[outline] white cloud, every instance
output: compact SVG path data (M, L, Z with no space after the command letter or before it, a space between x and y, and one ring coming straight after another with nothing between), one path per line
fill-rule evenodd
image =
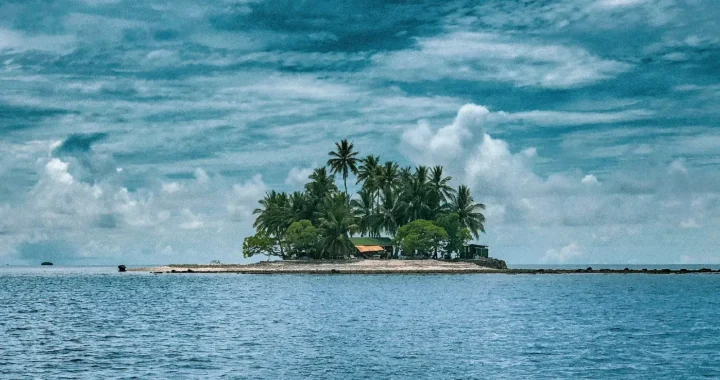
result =
M687 229L695 229L702 228L694 218L690 218L688 219L682 220L679 225L680 228Z
M660 238L670 239L667 226L678 225L689 229L708 219L720 217L720 199L708 184L701 187L693 183L693 172L688 169L686 161L681 159L647 168L620 168L616 171L604 172L602 186L596 174L583 173L581 168L568 172L537 174L534 165L547 159L537 157L537 151L530 148L520 149L515 153L509 143L484 131L483 124L492 118L486 116L478 121L435 129L426 124L406 130L401 146L403 152L417 164L444 164L457 182L469 184L477 200L487 205L486 213L488 233L487 243L502 245L527 244L530 250L545 246L545 259L557 262L578 258L579 247L589 244L614 246L619 239L627 247L633 244L642 247L656 246L670 243ZM455 141L441 138L450 130L456 136L471 131L480 131L479 139L473 134L466 135L461 144L454 145L452 155L432 149L434 140ZM614 247L601 251L600 261L624 260ZM536 262L544 256L513 258L521 262ZM565 250L546 247L550 244L565 244ZM692 191L704 191L707 195L688 197ZM561 237L574 241L574 245L556 241ZM513 248L502 253L510 255L517 251ZM649 236L657 237L655 241L646 241Z
M312 173L316 165L311 166L306 168L298 167L294 167L290 169L287 176L284 183L297 188L301 188L301 187L308 182L308 178Z
M0 51L7 49L17 52L33 50L56 52L62 52L69 51L74 46L76 41L75 37L67 35L29 35L16 31L0 27Z
M233 186L233 191L228 200L226 208L228 212L235 221L249 221L252 217L252 212L255 208L259 207L257 202L263 198L268 189L262 179L262 175L255 175L250 179L241 184L237 184Z
M600 183L599 182L596 176L591 174L587 174L589 175L585 175L581 181L582 184L587 185L597 185Z
M197 168L194 172L194 175L198 183L203 184L207 184L209 181L209 177L206 171L201 168Z
M427 164L436 164L440 163L447 164L462 156L465 146L472 141L473 134L483 134L483 121L489 112L486 107L470 104L466 104L460 108L452 124L443 127L434 132L426 121L419 122L417 126L407 130L403 133L401 138L403 149L416 163Z
M162 191L169 194L173 194L178 192L182 190L182 186L179 183L175 182L172 182L168 183L162 183Z
M641 109L631 110L612 112L581 112L559 111L542 111L538 110L510 113L501 111L492 114L489 118L494 122L515 123L529 123L540 126L559 127L564 127L577 125L598 124L606 124L646 119L652 116L653 112Z
M186 208L182 210L182 216L183 220L179 226L182 229L191 230L200 229L204 227L205 223L202 219L201 215L194 214L191 210Z
M160 66L178 65L181 62L177 52L164 49L160 49L158 50L154 50L148 53L145 58L146 62L151 65Z
M559 249L560 250L552 249L548 250L542 260L543 262L548 263L553 263L562 264L573 260L583 256L584 250L577 242L572 242L567 245Z
M603 8L615 8L633 6L639 5L648 2L648 0L599 0L594 4L598 7Z
M417 39L417 48L376 55L373 60L378 66L378 75L390 75L395 79L409 81L432 80L447 78L475 81L495 80L513 83L517 86L529 86L549 88L567 88L578 87L614 77L632 69L632 64L597 57L582 48L529 40L518 40L497 34L462 32L452 32L445 35Z
M677 159L670 163L668 170L667 170L669 174L687 174L688 170L685 164L685 160L683 159Z
M74 181L73 177L68 173L69 164L60 160L56 158L52 158L45 166L46 175L47 174L51 180L62 184L69 185L73 183Z

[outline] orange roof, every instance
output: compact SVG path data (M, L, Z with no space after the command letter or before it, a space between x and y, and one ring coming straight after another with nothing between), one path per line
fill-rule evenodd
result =
M370 252L380 252L385 250L381 246L376 245L366 246L357 245L356 248L357 248L359 252L363 253Z

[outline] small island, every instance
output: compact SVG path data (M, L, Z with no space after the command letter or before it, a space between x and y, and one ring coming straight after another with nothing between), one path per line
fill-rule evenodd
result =
M509 269L503 260L492 258L486 245L468 244L473 238L478 239L485 230L484 204L476 202L467 186L450 187L451 177L445 175L442 166L401 167L393 161L382 162L378 156L370 155L360 159L351 142L344 140L335 144L326 166L314 169L302 191L288 193L271 190L259 202L260 207L254 210L256 234L244 238L242 248L244 258L263 256L269 260L251 264L175 264L156 267L127 269L133 271L147 271L155 273L229 273L262 274L304 273L309 274L349 274L494 273L517 274L614 273L673 274L700 273L719 273L708 268L692 270L649 269ZM349 195L347 183L351 174L355 176L359 191L353 195ZM336 174L342 179L342 191L336 184Z
M488 258L488 246L467 243L485 232L484 204L475 201L468 186L451 187L452 177L446 175L442 166L401 167L398 163L390 161L382 162L379 156L369 155L361 159L352 142L341 140L329 154L327 165L313 169L302 191L289 193L270 190L259 202L260 207L254 210L256 234L244 238L242 248L244 258L263 256L269 261L247 265L181 265L153 268L158 272L188 272L297 273L472 273L506 269L505 261ZM360 189L352 196L348 190L348 180L353 174ZM337 175L342 182L342 189L337 188Z
M302 191L290 193L270 191L259 202L261 207L254 210L256 234L243 239L243 254L246 258L261 255L287 260L393 259L428 260L471 260L487 255L487 247L478 245L471 247L466 243L485 232L484 204L475 202L468 186L462 185L455 188L450 185L452 177L445 175L442 166L401 167L398 163L390 161L382 162L379 156L369 155L361 159L352 142L343 140L335 144L335 150L329 152L328 165L314 169ZM347 181L352 174L360 188L355 195L349 194ZM335 182L338 174L344 187L340 190Z

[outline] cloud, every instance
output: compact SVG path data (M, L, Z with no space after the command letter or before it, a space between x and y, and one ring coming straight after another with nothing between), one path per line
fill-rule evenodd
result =
M691 218L690 219L682 220L679 225L680 228L687 229L697 229L701 227L697 222L695 219Z
M89 134L73 134L64 140L60 145L53 149L53 153L57 155L81 153L85 153L89 152L93 144L107 138L107 133L91 133Z
M401 139L404 151L408 153L415 162L420 164L439 163L448 163L463 155L464 146L471 140L473 133L482 133L482 121L490 113L486 107L470 104L466 104L460 108L453 123L434 132L426 121L420 121L416 127L406 130L402 135Z
M289 172L285 180L285 184L290 185L296 188L301 188L308 182L308 178L312 173L316 165L311 166L306 168L296 167L292 167Z
M490 118L492 121L500 123L528 123L539 126L562 127L592 124L606 124L646 119L652 116L653 112L646 110L636 109L632 110L609 112L583 112L561 111L538 111L540 110L511 113L501 111L492 114Z
M196 179L199 184L206 184L208 183L210 179L206 171L201 168L197 168L194 172L195 179Z
M177 182L172 182L168 183L163 183L162 186L162 191L166 193L171 194L176 193L182 190L182 186Z
M559 249L560 250L552 249L548 250L542 260L543 262L548 263L552 263L563 264L569 261L576 261L576 259L582 257L584 253L583 248L575 242L572 242L567 245Z
M262 175L255 175L250 179L240 184L233 185L232 192L226 206L227 211L234 221L249 221L252 217L253 210L258 207L257 202L263 198L267 190L266 186L262 179Z
M27 51L36 51L55 52L59 53L66 52L74 47L76 40L73 36L67 35L46 35L42 34L34 35L29 35L25 33L0 27L0 51L7 49L15 53Z
M589 175L585 175L581 181L582 184L590 186L598 185L600 183L599 182L596 176L591 174L587 174Z
M406 81L436 80L449 78L472 81L493 81L510 82L520 87L529 86L545 88L569 88L580 87L615 77L632 69L632 64L598 57L582 48L525 39L520 40L494 33L452 32L445 35L417 39L417 48L376 55L373 60L385 73L389 72L394 79Z
M716 197L687 197L691 192L712 192L710 183L692 184L696 173L687 167L686 159L677 159L649 168L622 168L605 174L602 184L595 174L586 174L581 170L537 173L535 165L543 160L534 148L513 149L507 141L490 135L484 127L492 118L492 113L468 123L458 123L464 114L478 108L465 106L459 110L455 123L435 130L428 123L407 129L400 147L416 164L445 164L456 181L470 186L477 200L487 205L487 225L490 235L482 238L496 244L509 241L519 244L534 235L536 240L524 243L538 248L556 243L560 236L573 240L574 245L565 245L565 249L546 248L543 261L561 262L579 257L580 247L606 243L619 236L617 231L643 231L624 235L625 244L658 244L658 242L644 242L645 237L666 234L667 225L678 225L684 228L702 228L698 218L710 217L699 204L705 204ZM433 150L433 145L437 140L457 142L452 147L452 156L441 150ZM464 136L462 140L445 140L449 130L452 136ZM496 239L509 233L513 234L501 242ZM517 226L526 226L516 233Z
M180 223L179 228L189 230L193 230L200 229L206 226L202 216L194 213L189 209L185 208L187 209L182 210L182 216L184 220Z
M623 7L634 6L649 2L648 0L597 0L595 5L601 8L618 8Z
M710 227L720 222L719 196L718 85L714 80L719 43L714 2L702 0L681 3L670 0L577 0L427 4L371 3L279 7L260 2L230 4L220 1L174 6L157 3L133 6L114 0L91 0L35 7L29 2L2 2L0 12L13 22L0 27L0 255L15 254L22 243L68 244L78 261L91 257L113 263L119 258L202 261L221 254L226 262L239 260L238 238L251 233L252 211L269 186L289 191L302 183L310 162L324 162L331 143L350 137L363 154L377 154L401 164L443 164L457 184L470 183L476 198L487 204L488 234L482 237L497 255L511 263L540 261L546 253L576 241L592 259L676 261L679 254L695 257L717 256L718 235Z

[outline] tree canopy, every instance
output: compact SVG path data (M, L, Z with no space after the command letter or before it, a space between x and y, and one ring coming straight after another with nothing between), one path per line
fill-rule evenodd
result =
M243 247L245 257L262 254L284 258L298 257L331 258L344 257L356 253L350 237L355 235L373 237L389 236L393 238L404 254L422 257L436 257L440 253L458 253L467 242L485 232L484 204L475 202L468 186L452 187L452 177L445 174L442 166L401 167L393 161L381 161L380 156L370 155L360 158L353 144L346 139L335 144L335 150L329 152L328 165L314 169L302 191L297 191L290 194L271 190L259 202L259 207L254 211L257 234L244 240ZM350 175L354 175L360 188L353 197L348 194L347 181ZM339 190L335 182L338 173L343 181L343 191Z
M448 234L443 228L428 220L419 219L401 227L396 235L394 242L402 247L404 254L410 256L417 256L428 257L433 253L436 257L438 251L446 246L448 238Z

